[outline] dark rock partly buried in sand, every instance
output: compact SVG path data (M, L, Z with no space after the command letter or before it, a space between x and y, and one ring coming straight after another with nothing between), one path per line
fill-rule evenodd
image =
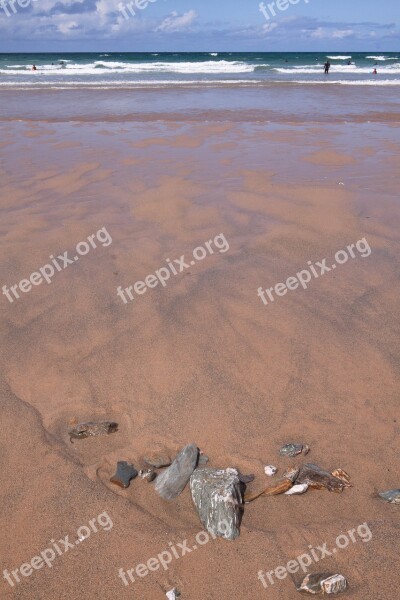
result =
M155 488L160 496L167 500L170 500L176 497L181 493L188 482L198 462L199 449L195 444L191 444L184 447L176 457L171 465L156 478Z
M341 493L345 487L349 487L350 484L345 481L344 480L334 476L329 472L313 464L305 464L300 467L300 471L295 481L296 485L305 483L308 484L311 489L326 489L332 492L336 492Z
M138 475L138 471L132 465L125 461L119 461L117 464L117 470L115 474L110 480L113 483L123 488L129 487L130 481Z
M226 469L203 468L195 470L190 480L190 485L193 501L196 507L202 524L211 534L232 540L240 535L240 523L243 510L243 491L245 486L240 482L238 470L230 468Z
M386 501L386 502L394 504L399 504L400 506L400 489L394 489L388 491L379 493L379 497Z
M245 484L247 484L253 482L255 478L255 475L253 474L245 475L241 473L239 469L237 469L238 473L239 481Z
M91 422L81 423L77 425L77 427L69 431L70 440L72 444L74 439L81 439L93 436L105 435L113 433L118 431L118 423L114 422L106 421L104 422Z

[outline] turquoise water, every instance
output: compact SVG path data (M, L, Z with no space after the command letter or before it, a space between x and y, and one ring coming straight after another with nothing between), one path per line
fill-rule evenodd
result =
M261 86L286 83L311 85L323 82L332 85L383 86L400 86L400 53L262 53L208 53L79 53L45 54L0 54L0 87L17 88L40 88L44 87L59 88L85 87L120 88L187 86L201 87L212 86ZM332 64L329 76L324 76L323 65L328 60ZM38 68L32 72L33 63ZM377 75L372 73L376 67Z

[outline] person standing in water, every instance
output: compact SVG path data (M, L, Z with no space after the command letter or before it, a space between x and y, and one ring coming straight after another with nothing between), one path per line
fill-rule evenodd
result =
M331 65L329 61L327 61L324 65L324 67L325 71L324 69L325 74L329 74L329 72Z
M33 65L32 66L32 71L36 71L37 69L35 64Z

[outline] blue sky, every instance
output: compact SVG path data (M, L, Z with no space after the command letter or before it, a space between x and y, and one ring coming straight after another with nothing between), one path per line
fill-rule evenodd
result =
M264 12L260 11L259 0L132 0L133 16L126 7L128 0L31 0L0 0L5 6L0 12L0 52L53 51L284 51L400 51L400 0L277 0L272 11L268 8L269 0L265 0ZM14 12L8 2L16 2ZM125 8L125 13L118 8L122 4Z

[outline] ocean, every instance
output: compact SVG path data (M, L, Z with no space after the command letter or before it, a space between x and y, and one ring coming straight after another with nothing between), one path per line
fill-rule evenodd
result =
M39 89L46 88L61 89L78 87L83 88L146 88L179 86L184 87L216 87L233 86L256 87L284 84L311 85L317 84L363 86L400 86L400 53L291 53L265 53L261 52L241 53L219 53L215 52L193 53L104 53L88 53L0 54L0 88L25 89ZM332 64L329 77L324 75L323 66L328 59ZM37 70L31 71L34 63ZM377 68L377 74L372 73Z

